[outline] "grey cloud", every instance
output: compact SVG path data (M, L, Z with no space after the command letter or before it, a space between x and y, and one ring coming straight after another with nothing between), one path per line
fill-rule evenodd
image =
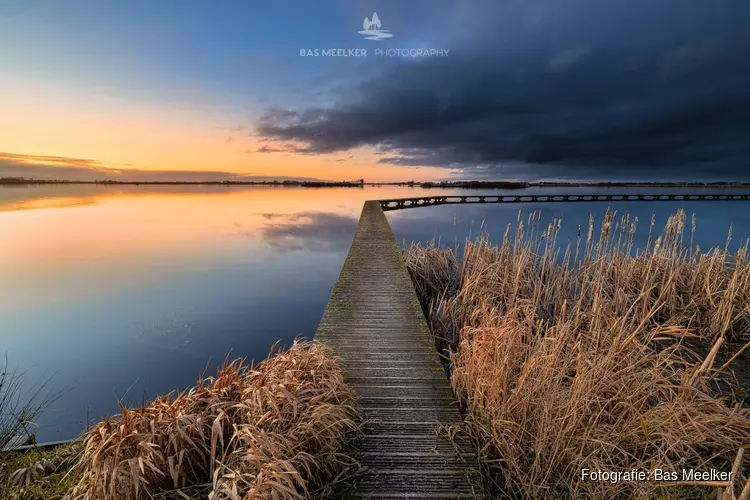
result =
M660 67L665 74L672 75L683 73L688 73L699 70L703 66L709 64L718 58L723 48L720 42L712 40L702 40L700 41L693 41L685 43L665 53L660 63Z
M302 212L291 214L276 214L270 213L262 214L269 222L260 229L263 240L270 245L282 251L345 251L351 243L357 223L356 217L324 212Z
M573 48L565 49L554 56L550 59L549 64L550 69L555 70L559 70L567 68L574 64L590 52L590 49L586 47L575 47Z
M218 130L233 132L243 132L247 131L248 126L244 125L236 125L238 126L222 127L216 127L217 131Z
M310 152L304 147L296 146L292 144L285 144L276 146L272 146L265 144L253 151L251 150L246 151L249 153L288 153L307 154Z
M308 154L332 153L362 146L374 146L383 154L380 163L461 168L466 174L496 172L497 176L627 178L726 178L750 180L747 162L750 157L750 68L750 37L744 21L750 20L750 4L727 0L709 3L697 0L653 2L647 0L500 2L485 0L455 7L465 29L451 38L457 43L449 57L423 61L401 60L381 74L339 90L331 104L295 109L272 109L255 124L258 134L272 141L291 142Z

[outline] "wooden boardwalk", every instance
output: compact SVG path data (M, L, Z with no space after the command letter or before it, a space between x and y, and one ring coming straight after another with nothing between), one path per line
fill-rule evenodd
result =
M359 394L365 423L363 439L358 443L357 458L366 471L336 492L335 498L422 498L426 499L479 498L479 474L468 438L460 435L452 440L437 431L442 424L461 424L461 418L399 248L378 201L367 201L364 206L351 248L317 331L315 338L331 345L342 359L347 380Z
M559 193L555 194L500 194L444 195L408 198L379 200L381 207L384 211L449 204L499 203L504 204L535 203L608 202L662 202L727 201L750 201L750 193L723 193L688 194L674 193L660 194L656 193L648 194L635 194L631 193L615 194L604 193L584 194Z

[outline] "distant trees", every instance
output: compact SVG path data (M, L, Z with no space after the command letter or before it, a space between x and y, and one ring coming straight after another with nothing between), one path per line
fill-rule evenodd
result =
M379 30L382 25L377 13L378 12L374 12L372 20L367 17L365 17L363 24L363 29L367 31L371 30Z

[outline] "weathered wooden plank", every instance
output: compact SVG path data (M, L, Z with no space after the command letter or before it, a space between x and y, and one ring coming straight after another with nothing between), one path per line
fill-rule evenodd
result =
M460 433L452 440L440 432L440 427L448 424L461 426L461 417L428 328L399 248L379 203L374 201L365 203L350 251L332 293L315 338L328 344L340 356L347 380L360 395L364 420L363 437L359 442L356 457L365 469L363 474L341 486L335 497L340 498L480 498L479 474L470 441Z

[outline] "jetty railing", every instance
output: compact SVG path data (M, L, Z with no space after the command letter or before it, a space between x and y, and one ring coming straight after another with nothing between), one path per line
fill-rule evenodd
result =
M507 203L507 204L524 203L596 202L658 202L681 201L750 201L750 193L732 193L688 194L671 193L663 194L563 194L524 194L512 195L502 194L480 195L444 195L420 197L378 200L383 211L387 211L448 204Z

